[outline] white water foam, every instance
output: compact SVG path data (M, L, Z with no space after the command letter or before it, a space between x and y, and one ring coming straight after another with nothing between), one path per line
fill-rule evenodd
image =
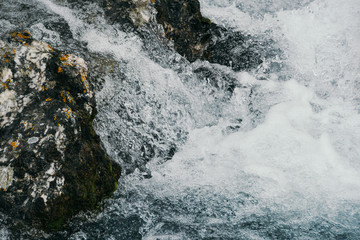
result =
M282 46L287 58L283 61L292 71L287 82L282 80L275 73L266 81L260 81L249 73L236 73L239 82L252 87L252 95L248 90L237 88L229 102L223 104L217 110L226 113L217 121L209 121L215 118L206 109L210 104L203 104L174 71L163 68L146 57L141 49L141 40L118 31L117 38L109 38L108 29L96 29L86 26L78 37L87 42L91 51L113 54L119 60L128 60L128 78L142 80L147 93L167 106L160 112L153 111L151 105L141 110L143 119L154 120L156 113L166 120L173 109L180 109L184 117L176 120L190 132L189 139L172 160L160 165L154 162L148 164L154 177L142 180L141 173L136 172L121 179L120 190L125 197L114 200L111 207L126 215L138 214L145 222L142 232L144 239L185 239L189 238L258 239L270 238L329 239L351 232L359 232L359 210L355 207L360 205L360 99L359 89L360 51L359 5L356 0L337 1L333 0L297 1L293 5L288 1L256 1L252 6L264 6L255 8L240 1L208 1L202 0L202 12L213 21L221 25L254 34L266 32ZM79 32L83 25L65 10L47 0L39 0L52 10L69 19L72 31ZM97 96L99 100L110 101L106 96L115 96L120 83L108 79L103 90ZM243 122L237 131L227 131L233 119L243 118ZM100 135L106 134L106 128L117 127L104 119L104 126L98 129ZM261 120L254 119L253 109L261 109ZM119 117L107 112L99 112L109 119ZM276 2L274 9L268 11L263 7ZM117 151L114 146L106 145L109 152ZM177 100L166 103L175 94ZM189 103L184 109L183 102Z
M246 73L238 73L239 81L253 84L260 97L248 100L254 105L268 105L269 109L263 122L253 129L248 129L228 134L224 131L228 125L226 119L215 126L192 130L187 144L170 161L161 166L153 166L153 179L135 183L135 188L142 195L154 195L160 200L180 203L176 215L164 210L158 220L155 216L156 227L150 224L147 237L151 239L162 230L154 230L169 221L191 225L200 232L203 227L205 238L207 229L214 224L242 222L253 214L260 217L268 213L281 225L285 223L294 228L300 224L305 232L292 237L311 236L317 238L336 238L336 228L347 229L351 232L359 232L358 218L359 212L356 206L360 203L360 157L359 79L360 62L359 53L360 33L359 4L355 0L341 1L315 1L300 9L276 12L261 19L255 18L240 9L233 4L224 6L222 1L207 1L208 5L203 8L206 16L215 22L241 30L256 33L254 29L271 29L273 35L282 42L287 58L286 62L293 70L291 80L285 82L278 80L276 74L267 82L258 81ZM320 219L329 223L328 236L319 234L311 235L311 223ZM232 235L216 235L252 239L272 235L239 230ZM239 204L240 199L246 200L250 196L256 200L258 204ZM230 104L240 104L235 93ZM356 204L352 207L345 204L350 202ZM146 201L144 196L140 201ZM242 90L238 89L240 96Z

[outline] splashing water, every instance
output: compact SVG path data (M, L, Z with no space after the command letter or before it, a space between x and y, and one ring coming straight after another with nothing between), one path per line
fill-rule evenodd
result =
M178 54L161 49L149 50L144 47L147 40L108 24L99 16L95 24L86 22L84 16L98 7L92 4L85 12L58 5L49 0L37 0L45 8L66 20L75 39L85 43L90 52L112 56L116 64L116 74L105 76L103 88L96 95L99 111L96 121L96 128L110 156L134 172L123 176L119 183L119 189L113 198L106 201L104 212L68 233L70 239L267 239L357 239L360 234L360 16L360 6L356 0L299 0L295 1L271 0L244 1L240 0L200 0L203 14L217 24L262 38L272 38L281 49L284 55L263 61L263 65L251 72L233 72L229 68L200 61L191 64L183 60ZM152 171L152 178L146 179L138 168L146 162L134 163L139 156L136 146L130 153L134 159L127 161L121 158L123 136L128 136L129 145L124 148L140 145L139 136L149 139L160 149L167 149L173 142L180 147L171 160L165 161L162 154L158 154L145 166ZM193 71L202 67L210 69L218 75L230 75L236 82L235 90L230 96L221 89L212 87ZM121 106L132 119L138 119L141 124L123 120L124 115L118 114ZM60 40L54 32L47 40L56 45ZM8 233L4 228L0 233L6 240ZM161 142L154 137L153 132L160 136ZM37 23L34 28L44 27ZM162 56L154 59L155 54Z
M359 146L360 142L359 97L359 56L360 45L359 8L354 1L314 1L293 6L295 10L285 10L287 5L271 13L257 12L262 18L254 18L241 8L241 1L226 4L222 1L201 1L203 12L215 22L231 28L256 34L266 31L283 46L287 58L281 63L287 66L288 82L278 77L283 73L271 74L266 82L257 80L257 76L245 72L236 74L240 83L251 85L252 94L237 88L227 106L231 110L247 103L248 109L222 119L214 126L191 130L188 141L172 160L160 166L152 166L153 179L140 181L136 173L126 177L123 182L123 191L137 191L128 203L121 203L127 209L132 209L131 214L141 213L146 223L142 230L146 239L187 239L210 238L233 239L356 239L360 232L359 204L360 197ZM238 130L233 132L230 119L243 118ZM255 119L256 124L249 124ZM254 115L255 110L261 113Z

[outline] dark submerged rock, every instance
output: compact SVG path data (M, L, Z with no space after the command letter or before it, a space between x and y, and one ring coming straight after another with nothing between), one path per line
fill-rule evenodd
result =
M109 159L103 148L99 138L95 133L92 126L92 122L96 114L94 95L88 76L87 65L83 59L71 54L67 54L56 50L46 43L33 40L30 33L26 32L12 32L10 37L4 41L0 41L0 72L1 76L0 95L0 210L17 220L19 224L26 224L50 231L62 228L67 219L80 211L94 209L104 197L108 196L117 188L117 181L121 173L121 168Z

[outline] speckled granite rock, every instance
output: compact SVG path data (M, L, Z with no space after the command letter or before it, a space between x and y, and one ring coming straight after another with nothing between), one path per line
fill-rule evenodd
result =
M0 154L0 210L21 222L47 230L55 230L61 228L67 219L82 210L94 209L102 199L112 193L116 188L121 168L110 160L103 149L99 138L92 129L92 122L96 113L94 97L94 93L88 79L88 70L85 61L75 55L59 52L46 43L32 40L30 32L12 32L8 39L0 42Z

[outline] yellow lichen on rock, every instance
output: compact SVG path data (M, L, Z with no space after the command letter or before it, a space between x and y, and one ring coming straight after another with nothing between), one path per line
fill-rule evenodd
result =
M14 60L15 64L22 69L16 73L18 77L23 77L28 76L31 80L29 86L33 89L39 91L44 90L43 87L46 81L45 70L46 72L46 62L51 56L51 52L54 50L47 44L42 42L36 41L32 41L31 44L24 46L26 45L19 46L15 51Z
M67 118L69 119L73 112L71 108L64 108L63 111L64 111Z
M13 141L9 144L13 147L13 151L14 150L18 147L20 143L19 144L19 140L15 141Z
M88 72L88 68L84 60L85 59L83 59L72 54L67 54L60 56L61 63L65 66L69 66L74 67L78 70L77 71L81 78L81 80L84 86L84 93L90 94L89 95L91 99L93 97L93 93L90 89L90 85L88 81L87 80ZM62 72L64 70L60 67L59 66L58 71L60 68Z
M24 31L25 34L18 32L12 32L11 35L13 38L17 37L19 38L30 39L31 35L31 33L27 31Z
M74 99L71 95L69 91L61 91L61 92L60 94L63 101L63 102L67 102L68 101L70 103L74 103Z

